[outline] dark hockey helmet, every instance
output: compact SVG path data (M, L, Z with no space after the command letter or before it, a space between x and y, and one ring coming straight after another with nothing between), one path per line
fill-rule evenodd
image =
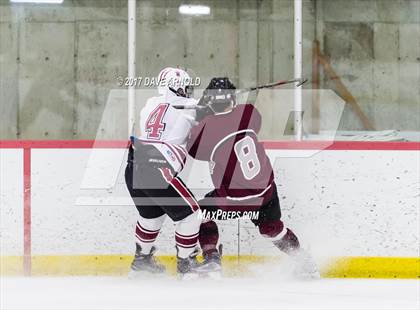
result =
M212 78L212 79L203 94L206 105L210 107L211 110L216 113L225 111L227 107L233 108L236 104L236 88L234 84L226 77L219 77L217 78Z

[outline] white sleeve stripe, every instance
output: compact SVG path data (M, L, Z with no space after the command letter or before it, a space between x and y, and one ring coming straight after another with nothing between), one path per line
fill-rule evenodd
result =
M245 130L240 130L232 133L226 136L217 143L213 149L210 156L210 160L212 163L214 155L219 146L224 143L224 142L232 137L242 133L244 133L248 132L253 133L256 135L255 131L251 129L243 129Z
M230 200L239 201L247 200L248 199L257 198L263 195L271 188L272 184L271 184L261 192L257 194L253 195L246 196L242 197L235 197L227 196L226 198Z

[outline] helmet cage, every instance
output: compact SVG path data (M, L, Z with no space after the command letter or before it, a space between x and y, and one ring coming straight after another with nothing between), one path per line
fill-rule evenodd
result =
M207 89L204 96L208 106L215 113L219 113L224 111L228 108L233 109L236 105L236 99L235 90L231 89Z
M222 78L213 78L204 92L204 98L206 103L213 112L216 113L224 112L228 108L233 109L236 105L236 88L226 76Z

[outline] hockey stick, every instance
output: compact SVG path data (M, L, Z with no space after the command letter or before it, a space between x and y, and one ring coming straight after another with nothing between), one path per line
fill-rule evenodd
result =
M236 94L240 94L243 93L257 90L267 88L271 88L279 86L288 84L297 83L296 86L297 87L301 86L309 80L305 78L301 78L303 79L296 79L288 80L284 80L273 83L262 85L254 87L247 88L240 90L237 91Z
M247 88L236 91L236 94L240 94L244 93L258 90L267 88L271 88L279 86L288 84L297 83L296 86L297 87L301 86L309 80L307 78L303 78L301 79L284 80L273 83ZM205 106L189 105L175 105L171 106L177 109L195 109L197 110L206 108Z

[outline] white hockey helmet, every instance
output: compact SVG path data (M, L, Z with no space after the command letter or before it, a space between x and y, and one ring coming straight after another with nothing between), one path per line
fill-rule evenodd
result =
M165 78L167 74L170 70L175 69L171 67L167 67L163 69L162 69L159 74L158 77L158 90L159 94L163 95L165 94L167 89L164 85L165 85Z
M177 96L190 97L192 93L192 81L190 77L187 72L181 69L177 68L167 67L162 70L159 74L158 79L158 90L159 94L164 95L171 93Z

